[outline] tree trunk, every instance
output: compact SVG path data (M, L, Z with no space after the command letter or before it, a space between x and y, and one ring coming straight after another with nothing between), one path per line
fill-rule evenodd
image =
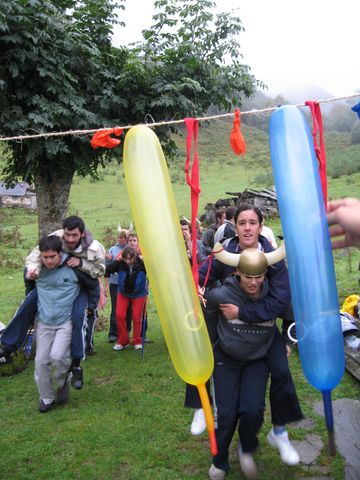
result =
M34 180L36 191L38 210L38 226L39 238L56 230L62 228L62 223L66 216L70 191L73 177L73 173L68 176L64 176L63 171L61 174L54 172L50 175L43 176L39 173L35 176Z

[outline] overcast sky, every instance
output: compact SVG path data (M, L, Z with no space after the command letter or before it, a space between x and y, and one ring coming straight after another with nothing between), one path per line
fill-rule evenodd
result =
M228 11L237 7L237 14L241 19L246 31L241 33L239 39L245 63L250 66L255 77L267 84L270 94L274 95L290 89L316 85L325 89L335 96L344 96L354 94L356 89L360 90L360 56L359 52L360 36L359 30L360 12L360 0L345 0L333 2L326 0L217 0L221 11ZM141 40L141 30L149 27L152 23L151 17L154 12L153 0L126 0L126 11L121 13L121 18L126 24L126 28L115 28L114 44L119 45Z

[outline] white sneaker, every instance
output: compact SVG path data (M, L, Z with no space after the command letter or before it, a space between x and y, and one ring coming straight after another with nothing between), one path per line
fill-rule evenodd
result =
M206 423L204 411L203 409L196 409L194 415L193 420L191 424L191 434L194 435L199 435L203 433L206 429Z
M208 473L210 479L213 480L223 480L225 477L225 471L216 467L214 464L211 464L211 466Z
M290 442L288 438L288 434L285 430L282 434L275 435L275 434L272 428L267 436L268 443L273 447L278 449L282 462L289 466L293 466L298 464L300 460L300 457L298 453Z
M141 350L142 349L142 345L141 344L137 344L135 345L134 346L134 350Z
M113 347L113 350L119 351L127 348L129 346L127 345L124 346L120 344L115 344Z
M251 453L244 453L242 450L240 442L238 442L238 446L237 447L240 465L242 471L246 479L251 480L256 480L257 476L257 468L252 455Z

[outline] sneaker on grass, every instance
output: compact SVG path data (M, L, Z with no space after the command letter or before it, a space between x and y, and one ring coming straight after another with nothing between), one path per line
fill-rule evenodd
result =
M113 347L113 350L118 351L128 348L129 345L128 344L124 346L124 345L119 344L115 344Z
M203 433L206 429L206 423L204 411L203 409L196 409L194 413L193 421L192 421L190 430L192 435L199 435Z
M269 444L273 447L278 449L282 462L289 466L293 466L298 464L300 460L300 456L296 450L290 442L288 437L288 433L285 431L279 434L275 434L273 429L271 429L267 436L267 440Z
M243 452L241 446L240 442L238 442L238 446L237 447L239 460L241 469L246 479L251 480L256 480L257 476L257 468L252 454Z
M83 372L82 367L78 366L79 367L73 367L71 371L72 372L71 379L71 384L73 388L77 390L81 390L83 387Z
M52 409L55 405L55 401L49 402L51 403L45 403L41 398L40 400L38 409L40 413L45 413Z
M213 464L212 463L208 473L209 479L214 480L224 480L226 472L223 470L218 468Z

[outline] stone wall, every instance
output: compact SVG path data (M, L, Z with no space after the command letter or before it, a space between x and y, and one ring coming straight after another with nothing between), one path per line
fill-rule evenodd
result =
M13 208L15 207L20 208L35 209L37 208L36 199L36 195L32 194L27 194L24 196L16 196L6 195L0 196L0 208Z

